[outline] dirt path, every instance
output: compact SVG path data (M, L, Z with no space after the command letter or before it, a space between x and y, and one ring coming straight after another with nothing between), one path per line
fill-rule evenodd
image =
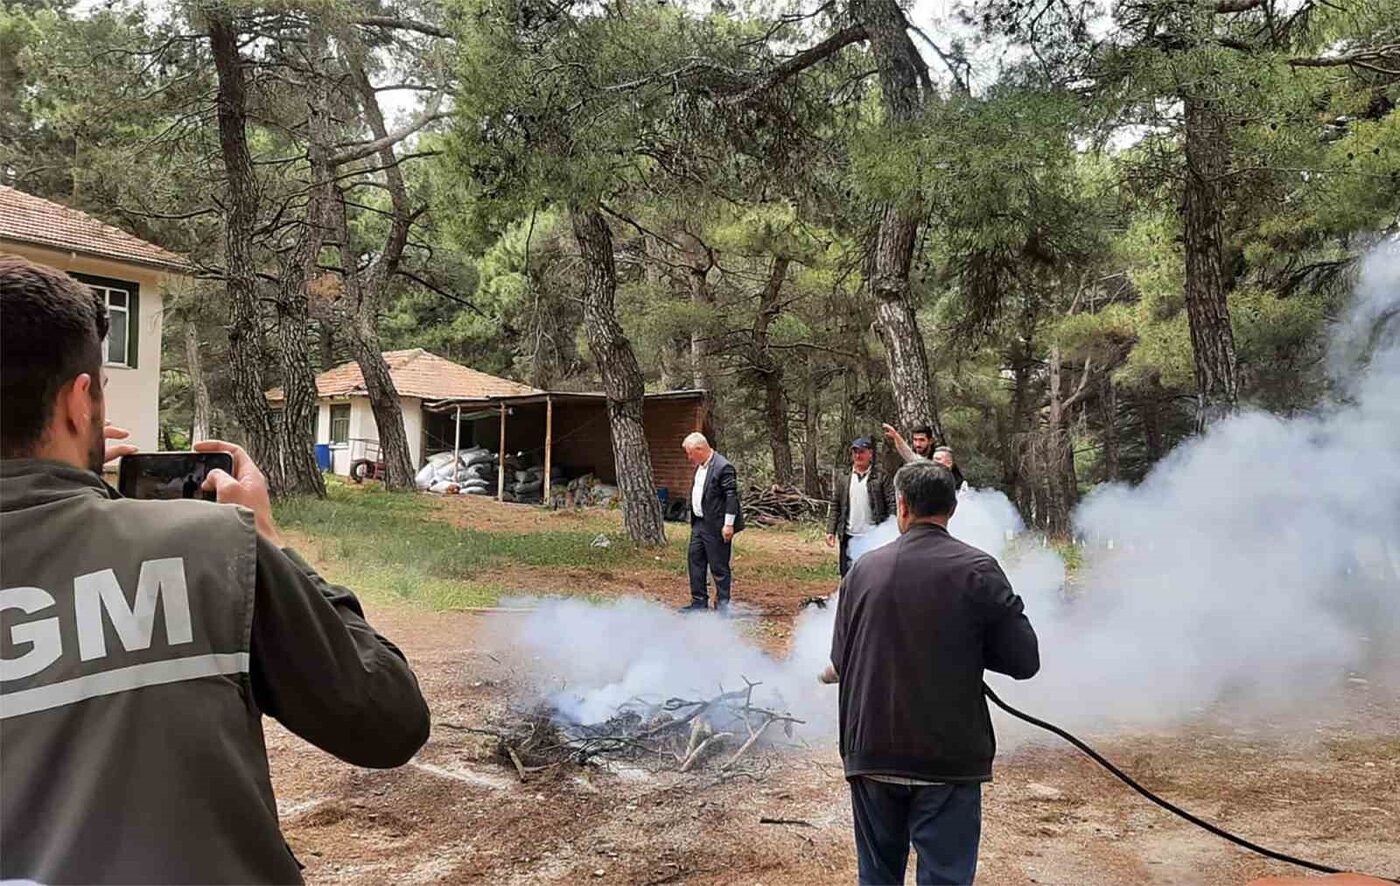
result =
M625 771L554 774L522 785L512 770L493 759L494 742L464 730L504 711L511 696L510 675L490 654L514 616L379 607L370 612L375 624L404 648L417 669L434 712L434 737L411 765L385 773L347 767L270 724L268 742L285 830L312 883L727 883L764 884L855 882L849 806L836 752L830 748L786 755L761 781L717 783L713 776L642 776ZM1175 734L1106 740L1102 748L1172 798L1269 846L1342 865L1400 876L1400 740L1394 728L1395 695L1361 696L1343 725L1327 727L1305 742L1273 740L1262 730L1209 722ZM1152 808L1074 752L1061 747L1025 745L998 760L997 780L985 790L980 883L1013 886L1028 884L1232 884L1293 870L1245 854ZM760 816L800 820L802 825L760 825Z

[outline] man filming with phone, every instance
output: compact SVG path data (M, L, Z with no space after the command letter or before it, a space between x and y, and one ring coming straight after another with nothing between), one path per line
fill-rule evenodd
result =
M0 255L0 683L0 718L5 740L0 772L0 879L98 883L300 882L299 866L281 836L260 721L264 713L320 748L354 765L387 768L407 762L427 740L430 715L411 669L397 647L371 629L354 595L321 579L280 538L261 471L239 446L218 442L197 443L196 450L227 454L233 471L213 470L203 481L219 502L115 499L99 475L104 462L133 448L106 442L124 434L105 427L101 347L109 326L105 307L88 289L55 269Z

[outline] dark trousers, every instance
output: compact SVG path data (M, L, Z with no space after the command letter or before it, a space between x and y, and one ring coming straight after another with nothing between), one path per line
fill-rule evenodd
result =
M860 885L865 886L903 885L911 842L917 855L916 884L972 884L975 875L980 837L981 787L980 783L905 786L858 777L850 778Z
M707 570L713 576L717 608L730 603L731 576L730 563L732 545L725 542L718 529L708 528L704 522L698 519L692 519L688 559L689 578L693 605L708 606Z
M840 577L844 578L850 570L853 561L849 557L849 546L850 536L844 533L838 535Z

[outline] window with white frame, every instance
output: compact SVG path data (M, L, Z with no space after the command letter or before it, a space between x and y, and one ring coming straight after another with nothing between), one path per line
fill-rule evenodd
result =
M88 283L89 287L98 295L104 299L109 313L109 333L105 343L105 362L112 365L131 366L130 341L131 312L133 307L130 291L112 286Z

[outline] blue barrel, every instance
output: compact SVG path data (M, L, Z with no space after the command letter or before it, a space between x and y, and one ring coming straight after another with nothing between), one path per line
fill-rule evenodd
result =
M667 505L669 500L669 488L657 488L656 494L659 501L663 506Z
M319 443L314 446L316 462L319 468L323 471L330 471L332 468L331 448L329 443L319 444Z

